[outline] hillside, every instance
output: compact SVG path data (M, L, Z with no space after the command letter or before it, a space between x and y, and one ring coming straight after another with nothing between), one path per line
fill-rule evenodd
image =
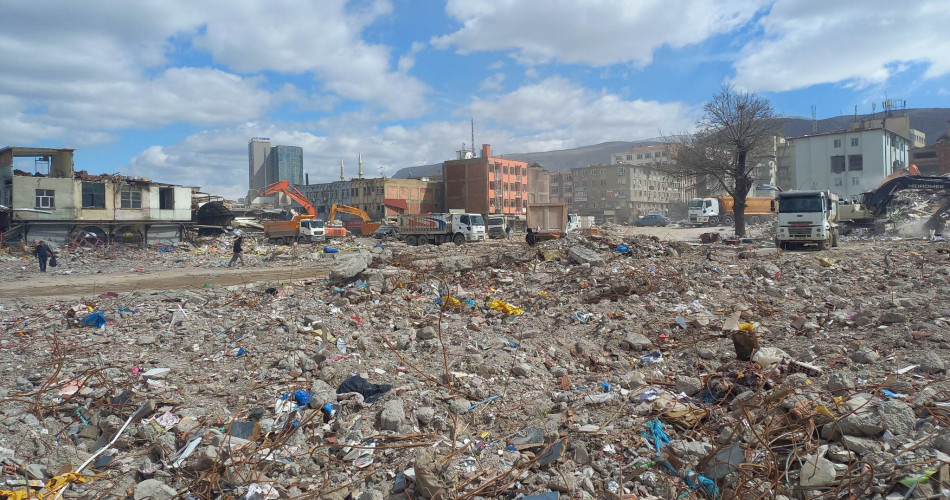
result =
M635 146L654 144L658 143L660 139L655 138L629 142L623 141L608 142L571 149L542 152L507 154L502 157L521 160L531 163L537 162L550 171L561 171L593 164L609 163L611 154L623 151ZM933 144L939 137L947 132L947 122L950 118L950 108L917 108L904 111L910 117L911 127L926 133L928 145ZM812 133L812 123L810 119L798 117L789 117L785 123L785 136L790 137L802 136ZM828 132L848 128L854 120L854 115L843 115L817 121L819 133ZM404 168L398 171L392 176L399 179L411 176L438 175L441 171L441 163ZM858 115L859 119L869 118L870 114Z

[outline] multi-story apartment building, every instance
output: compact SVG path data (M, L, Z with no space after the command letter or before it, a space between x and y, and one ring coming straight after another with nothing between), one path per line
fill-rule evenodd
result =
M527 170L528 184L527 188L528 196L527 200L529 204L536 203L549 203L550 199L549 186L549 173L539 163L534 163L529 166Z
M784 190L829 190L848 199L876 188L882 179L893 172L909 165L910 138L866 120L861 122L872 128L853 129L786 139L786 145L777 148L780 171L778 176L779 186Z
M460 154L458 159L443 162L442 173L446 210L459 209L475 213L525 215L529 196L528 163L521 161L491 156L491 146L483 143L480 157Z
M950 121L948 121L948 127L947 132L938 138L935 144L929 146L915 147L911 150L911 163L916 164L919 170L922 175L941 175L950 174Z
M570 169L565 171L557 171L549 173L549 199L551 203L565 203L569 208L573 207L573 173Z
M653 167L618 164L592 165L571 170L573 181L573 201L572 210L581 215L592 215L605 221L618 223L629 222L648 213L669 213L672 205L685 203L681 182L674 177Z
M376 220L395 215L435 212L442 211L442 183L438 181L411 179L377 178L359 178L322 184L299 185L295 186L310 200L316 208L318 217L327 218L334 203L349 205L363 210L372 218Z
M634 147L626 151L611 155L611 164L623 164L641 166L662 163L670 163L669 147L665 144L654 144L656 145L638 146Z
M11 215L6 227L0 228L10 236L19 237L25 240L40 239L59 245L88 234L103 242L151 243L168 240L178 241L182 234L182 230L192 222L192 195L198 188L173 185L118 175L92 175L84 171L74 172L73 149L7 147L0 150L0 205L10 207ZM14 169L14 158L36 158L34 173Z

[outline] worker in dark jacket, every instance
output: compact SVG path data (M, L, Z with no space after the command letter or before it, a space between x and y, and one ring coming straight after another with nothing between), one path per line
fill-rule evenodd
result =
M529 246L534 247L537 241L536 236L532 229L533 228L528 227L527 229L527 233L525 237L525 240Z
M39 241L35 246L33 254L37 257L38 261L39 267L40 272L46 272L47 262L52 253L52 251L48 245L43 241Z
M230 268L239 258L242 266L246 264L245 263L243 257L243 250L242 246L243 240L243 235L239 235L234 241L233 246L233 253L228 265Z

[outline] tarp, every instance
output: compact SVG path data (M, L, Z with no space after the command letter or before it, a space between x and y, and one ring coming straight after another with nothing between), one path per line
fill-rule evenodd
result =
M392 389L392 386L387 384L374 384L369 382L358 375L354 375L345 380L336 390L336 394L354 393L358 393L362 395L365 403L370 404L375 402L387 392Z

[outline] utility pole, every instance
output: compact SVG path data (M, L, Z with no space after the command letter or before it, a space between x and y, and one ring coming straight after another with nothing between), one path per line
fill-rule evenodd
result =
M340 180L343 181L345 180L344 173L344 160L342 156L341 155L340 172Z

